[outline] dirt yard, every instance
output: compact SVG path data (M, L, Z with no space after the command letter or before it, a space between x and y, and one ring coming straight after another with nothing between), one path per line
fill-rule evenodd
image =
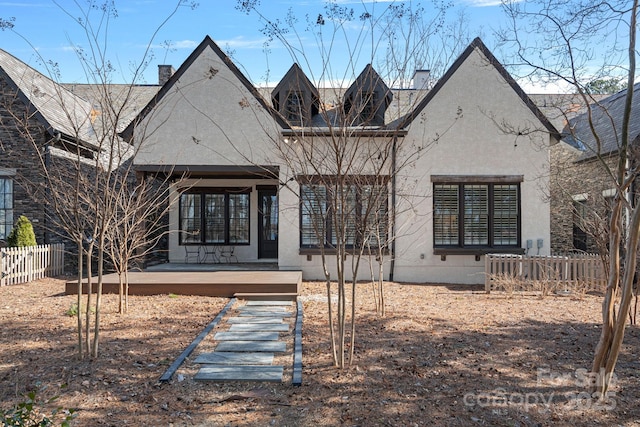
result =
M592 399L586 386L593 350L599 334L600 296L588 295L579 300L565 296L553 296L485 294L479 287L395 284L386 285L387 317L380 318L375 315L371 286L366 283L358 286L356 356L351 368L340 371L332 366L326 320L326 292L323 284L305 282L301 298L304 306L303 347L303 385L256 383L202 383L191 380L196 367L191 361L208 346L204 342L168 384L157 379L228 301L221 298L159 296L130 298L130 315L117 315L117 296L104 296L99 359L79 362L76 356L76 319L67 314L76 297L63 295L63 281L48 280L0 288L0 404L3 410L24 399L21 395L40 386L39 398L59 397L55 404L41 406L47 414L56 406L78 409L75 426L423 426L531 426L572 425L640 426L640 332L637 326L629 327L616 373L618 381L606 402Z

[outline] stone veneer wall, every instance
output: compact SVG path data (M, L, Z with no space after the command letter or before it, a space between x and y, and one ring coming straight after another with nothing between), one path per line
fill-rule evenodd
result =
M43 174L42 162L37 150L44 152L46 144L50 137L44 128L30 113L26 104L16 96L16 90L0 77L0 167L16 171L13 177L13 224L22 214L32 222L37 244L64 243L66 252L65 257L65 273L74 275L77 270L77 249L75 243L70 240L62 230L54 226L50 210L44 200L47 190L47 182ZM72 161L52 156L53 160L51 164L71 170L75 167Z
M15 169L17 173L13 177L13 204L14 214L13 223L15 224L19 216L24 215L32 222L38 244L49 244L46 223L44 206L33 197L32 185L40 186L42 182L41 165L35 148L44 146L46 140L44 128L32 117L28 117L26 105L15 96L15 90L8 85L4 79L0 79L0 168Z
M604 217L606 212L605 199L603 193L614 188L613 181L607 175L601 162L595 160L576 162L582 152L562 142L551 147L551 169L550 186L551 220L551 249L553 254L564 253L574 250L573 243L573 206L574 196L586 196L586 204L591 214L595 213ZM592 236L587 236L587 244L589 252L597 252L597 246ZM615 158L611 157L605 160L610 167L614 166Z

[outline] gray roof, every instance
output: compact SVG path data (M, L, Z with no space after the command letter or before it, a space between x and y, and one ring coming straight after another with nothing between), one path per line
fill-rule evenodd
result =
M62 84L65 88L74 94L87 101L91 104L93 109L99 112L99 116L103 117L108 113L108 108L117 115L117 132L123 131L129 124L142 110L157 93L162 86L158 85L105 84L103 85L91 84ZM110 107L105 104L109 103Z
M622 126L627 90L624 90L591 104L591 119L595 132L592 131L590 126L588 112L584 112L570 120L568 125L564 127L563 136L563 141L584 152L577 160L586 160L599 155L608 155L617 151L620 147ZM640 82L633 86L634 94L629 127L629 141L633 142L640 134L640 94L634 93L640 90ZM598 150L598 141L601 146Z
M409 113L426 94L429 91L425 89L392 89L389 90L394 97L385 112L385 123L390 123ZM313 118L313 127L322 127L327 126L327 119L332 122L332 118L336 115L337 110L343 101L344 95L348 88L336 87L330 87L326 88L318 88L319 99L322 106L320 110L325 112L317 115ZM264 98L270 100L270 95L273 89L269 87L260 87L258 90Z
M91 119L95 119L91 104L70 92L62 86L0 48L0 78L5 78L8 84L13 86L18 91L18 95L52 136L58 132L69 138L79 138L84 142L95 146L95 136Z

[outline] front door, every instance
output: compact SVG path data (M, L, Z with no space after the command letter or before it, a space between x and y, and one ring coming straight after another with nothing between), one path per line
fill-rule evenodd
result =
M258 217L258 258L269 258L274 259L278 257L278 208L277 191L276 187L265 187L258 189Z

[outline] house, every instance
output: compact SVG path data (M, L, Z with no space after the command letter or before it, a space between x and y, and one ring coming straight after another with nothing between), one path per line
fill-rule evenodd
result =
M47 185L43 174L44 166L49 166L53 163L62 164L69 155L77 155L88 160L94 158L97 154L92 122L95 114L91 104L68 91L58 84L0 48L0 241L5 240L19 216L24 215L32 221L38 244L57 242L59 237L48 222L51 216L41 198Z
M106 170L106 142L109 129L102 124L108 111L118 111L128 123L158 90L158 86L106 85L69 85L59 84L8 53L0 49L0 246L2 246L18 217L24 215L32 222L37 242L41 244L68 242L71 237L62 223L68 224L70 228L81 227L79 216L73 216L72 206L64 202L65 196L76 192L74 184L87 185L96 170ZM69 273L76 267L77 257L69 256L65 259ZM58 193L58 209L53 207L53 192ZM67 244L67 250L74 252L74 244ZM137 102L123 102L132 97ZM105 105L105 99L109 101L111 109ZM129 94L132 90L136 92L134 98Z
M384 242L383 274L391 280L419 282L483 283L485 253L550 254L550 208L545 190L549 184L549 146L557 140L557 131L480 40L474 40L430 91L406 91L389 89L369 64L346 90L333 92L331 101L320 97L328 92L318 90L297 65L292 67L266 100L209 36L205 38L122 134L140 150L133 163L141 174L169 174L177 179L170 190L176 207L170 211L168 262L183 263L195 254L196 260L252 263L271 262L283 270L301 270L306 279L324 278L323 255L337 251L333 229L341 223L350 234L344 256L351 259L356 246L365 240L371 245L369 218L362 213L371 209L381 220L373 227ZM337 144L353 160L349 169L336 169L327 161L330 144ZM345 195L339 210L328 211L329 201L338 194ZM364 192L378 195L374 207L364 202ZM360 277L370 268L362 263Z
M571 117L564 128L561 142L551 150L552 159L551 188L552 250L558 253L574 251L601 252L609 245L608 220L611 202L616 192L616 183L609 173L616 170L620 146L623 116L627 90L605 97L594 97L588 111L582 110L580 114ZM640 111L638 97L634 95L631 113L629 133L629 141L634 144L640 136ZM640 83L633 86L634 93L640 89ZM631 150L630 162L637 161ZM630 193L637 193L634 183Z

